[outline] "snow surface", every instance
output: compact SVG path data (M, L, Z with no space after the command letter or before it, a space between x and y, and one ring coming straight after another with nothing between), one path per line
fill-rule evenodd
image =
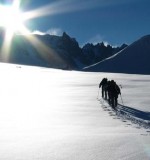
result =
M0 160L149 160L150 158L150 97L150 75L134 75L110 73L97 73L70 71L66 71L44 68L5 64L1 63L0 68L1 77L0 80ZM109 79L114 79L118 84L122 86L122 101L120 96L119 99L120 106L119 104L117 111L113 111L111 107L100 97L100 92L98 88L99 83L103 77L107 77Z

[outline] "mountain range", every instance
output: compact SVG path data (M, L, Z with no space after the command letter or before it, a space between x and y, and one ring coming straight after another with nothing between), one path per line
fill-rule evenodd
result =
M109 72L120 73L143 74L150 74L150 65L149 61L150 57L150 35L146 35L129 45L123 44L118 47L114 47L110 45L106 45L102 42L96 44L88 43L81 48L75 38L72 38L65 32L60 36L45 34L47 35L37 35L33 34L27 35L20 35L16 34L12 37L11 42L7 43L5 36L5 32L1 30L0 35L0 62L14 63L17 64L29 65L45 67L68 70L75 70L95 72Z
M75 38L71 38L68 34L64 32L62 36L50 35L49 34L43 35L32 35L34 34L28 35L14 35L11 40L11 45L9 46L5 45L9 42L7 42L4 37L5 33L4 31L0 33L0 50L1 48L0 57L0 62L5 62L19 64L38 66L54 68L60 69L71 70L81 70L85 67L99 62L115 54L119 51L127 47L126 43L119 47L113 47L110 45L105 46L103 42L99 43L95 45L91 43L86 44L82 47L81 48ZM9 47L10 49L7 48Z
M134 42L130 45L117 53L114 55L100 62L84 68L85 71L104 72L124 73L137 74L150 74L150 35L146 35Z

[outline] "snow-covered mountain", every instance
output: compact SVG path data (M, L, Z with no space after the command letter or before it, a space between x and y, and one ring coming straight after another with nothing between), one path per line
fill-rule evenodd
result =
M95 64L84 68L84 70L88 71L105 72L125 73L138 74L150 74L150 35L146 35L133 43L127 47L111 57L107 59Z
M106 46L102 43L98 43L97 45L89 44L87 44L81 48L75 38L72 38L64 32L62 36L46 35L14 35L11 41L11 46L9 46L10 48L9 53L6 53L4 49L3 51L2 49L4 45L4 36L0 35L0 46L1 50L0 55L0 61L2 62L6 62L22 64L47 67L54 68L63 69L70 70L68 69L80 70L84 67L91 64L96 63L114 54L118 51L122 49L123 46L114 48L110 45ZM5 47L7 45L7 41L6 40L6 44ZM7 59L5 55L9 55L7 57Z
M54 68L65 69L72 69L76 68L76 64L74 62L71 58L71 52L69 57L68 55L67 57L67 50L63 49L63 47L69 46L74 47L71 45L78 45L75 40L74 40L70 38L68 44L66 45L63 43L67 43L67 39L65 34L61 37L46 35L15 35L12 39L9 53L7 53L9 58L5 58L5 49L2 54L2 50L1 49L0 61L3 62L7 62L21 64L39 66ZM0 48L2 49L4 43L2 39L1 41Z
M113 55L123 49L127 47L127 44L124 44L119 47L113 47L110 45L105 45L102 41L101 43L97 43L96 45L88 43L84 45L82 49L86 62L87 65L89 65L102 61L102 60L107 58Z

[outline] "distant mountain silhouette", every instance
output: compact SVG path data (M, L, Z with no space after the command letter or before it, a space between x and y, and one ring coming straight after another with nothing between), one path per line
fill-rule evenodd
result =
M84 71L103 72L109 72L122 73L141 74L150 74L150 35L146 35L133 43L127 47L111 57L107 58L107 59L100 62L84 68Z
M83 46L82 50L85 58L86 60L86 64L88 65L96 63L113 55L126 47L128 46L125 44L124 44L120 47L113 47L110 45L105 46L103 42L99 43L98 43L95 45L89 43Z
M2 28L2 30L0 30L0 61L3 62L22 64L29 65L48 67L61 69L72 70L82 70L83 67L96 63L114 54L123 48L127 46L125 45L120 46L122 47L117 47L115 48L109 45L105 46L103 42L99 43L96 45L90 44L86 44L81 48L75 38L72 38L64 32L62 36L48 35L13 35L11 43L10 50L8 48L4 51L4 42L5 32ZM9 53L6 53L6 50L9 51Z

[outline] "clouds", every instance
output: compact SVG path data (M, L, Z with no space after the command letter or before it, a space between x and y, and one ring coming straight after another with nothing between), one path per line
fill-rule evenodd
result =
M36 30L30 33L40 35L44 35L47 34L38 30Z
M83 34L82 30L86 27L87 32L92 32L91 34L96 36L90 38L89 40L84 38L81 38L85 40L78 40L82 43L86 41L89 42L96 44L97 43L103 41L105 42L103 37L100 35L94 35L100 31L107 36L108 30L108 28L110 33L113 27L109 28L110 24L115 21L116 21L116 23L112 25L121 24L123 23L121 21L117 21L117 17L121 15L116 11L118 11L118 7L120 8L121 7L117 5L121 5L126 4L130 2L131 4L135 1L140 1L138 0L121 0L123 1L117 0L84 0L56 0L58 1L53 0L47 1L49 0L46 0L40 3L39 7L29 11L25 13L25 17L30 20L31 19L33 19L32 23L34 24L30 27L38 26L38 27L38 29L45 30L47 29L47 27L55 26L57 28L51 28L43 33L37 31L35 32L34 30L34 33L43 34L47 34L56 35L60 36L63 31L58 27L60 26L66 31L68 31L71 35L75 35L75 37L89 37L89 34L88 36ZM115 6L116 4L117 8L112 8L110 9L109 7ZM80 28L79 29L75 26L80 26ZM113 12L114 16L111 16ZM38 4L38 0L37 0L37 4ZM108 7L109 9L108 11L107 9ZM33 28L36 30L37 28ZM106 8L106 10L105 9L101 8ZM80 13L83 12L83 14ZM94 30L91 29L94 28ZM39 17L39 22L38 20ZM43 19L45 18L46 20ZM36 19L35 21L33 20Z
M52 35L61 36L63 32L62 29L58 28L52 28L48 29L48 30L44 32L37 30L32 31L31 33L34 34L43 35L47 34Z
M47 34L60 36L60 34L61 36L63 32L62 29L58 28L52 28L47 31L46 32Z

